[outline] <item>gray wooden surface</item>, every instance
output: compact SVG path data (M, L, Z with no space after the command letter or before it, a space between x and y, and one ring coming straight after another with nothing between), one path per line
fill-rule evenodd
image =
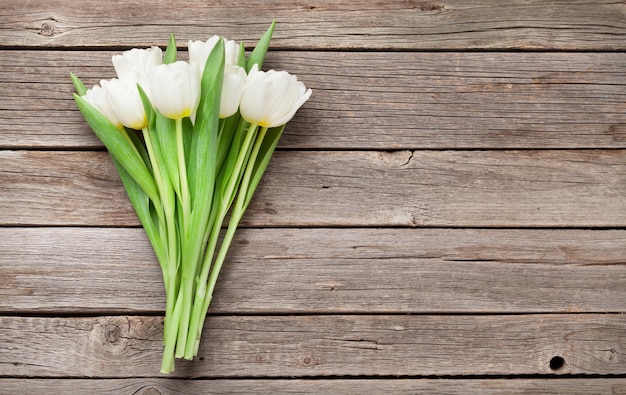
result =
M626 235L624 230L428 229L308 228L244 228L239 230L228 264L220 278L212 311L219 314L392 313L566 313L621 312L626 310L626 291L622 264ZM84 312L104 314L122 313L155 314L161 313L165 300L160 271L142 229L124 228L29 227L0 229L0 276L4 280L0 310L17 314L31 312L77 314ZM130 288L127 279L134 279Z
M494 315L392 315L213 316L208 319L203 331L203 341L196 361L178 361L176 370L170 377L263 377L344 376L414 376L416 371L425 376L466 375L480 374L489 375L574 374L625 375L626 363L622 357L626 328L626 318L623 314L531 315L502 316ZM9 350L1 350L10 360L3 363L3 373L10 376L61 377L154 377L159 367L162 350L162 319L154 316L100 316L96 317L1 317L4 343L11 345ZM551 368L550 362L556 355L564 358L567 364L558 369Z
M121 393L125 394L272 393L622 394L626 391L626 3L619 1L412 1L224 2L124 1L114 7L104 1L7 1L0 5L0 227L0 394ZM289 126L244 220L222 274L207 321L199 358L192 363L179 362L172 380L159 373L164 298L159 267L107 155L74 106L69 73L76 72L88 85L113 76L110 55L134 46L165 45L170 32L177 35L183 57L187 39L205 39L215 33L253 45L273 18L278 24L266 66L294 72L315 92Z
M28 387L30 395L71 393L82 395L97 393L111 393L155 395L160 394L236 394L247 395L251 393L292 394L340 394L355 395L388 393L401 394L431 394L442 393L454 395L480 394L491 395L528 395L563 394L578 395L601 394L626 394L626 386L623 380L607 378L601 379L582 379L578 378L554 380L544 379L399 379L392 380L368 379L355 380L351 379L291 379L287 380L257 379L250 380L224 379L208 380L154 379L104 379L96 380L74 379L4 379L1 394L16 394Z
M626 82L626 52L395 52L276 51L268 53L267 66L292 71L315 89L315 93L290 124L279 145L284 149L397 149L609 148L622 147L626 141L626 113L623 106L623 87ZM109 60L116 51L8 51L0 60L0 94L4 98L3 115L12 122L0 124L0 146L8 148L91 148L102 146L94 135L85 132L84 122L71 99L72 86L67 84L67 75L71 71L81 76L87 84L95 84L101 79L115 76ZM46 128L32 127L45 122Z

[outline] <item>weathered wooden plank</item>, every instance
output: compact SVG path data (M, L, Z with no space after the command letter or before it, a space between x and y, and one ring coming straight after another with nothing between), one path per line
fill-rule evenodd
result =
M626 148L626 113L623 104L626 100L626 53L371 53L269 52L267 66L290 71L314 89L314 94L289 125L281 142L281 148L348 149L451 148ZM89 86L114 75L109 57L116 52L5 51L0 59L0 113L5 122L0 122L0 147L17 148L102 147L81 117L71 97L72 88L68 76L71 71L82 77Z
M624 227L626 219L626 150L543 151L413 151L373 152L282 151L275 154L244 220L244 225L265 226L475 226ZM6 225L62 225L125 226L138 224L106 152L0 151L0 223Z
M29 2L11 0L3 2L3 12L0 18L3 33L0 43L5 46L72 47L131 46L166 43L169 33L175 33L182 40L216 34L253 44L273 19L279 23L272 45L277 48L368 49L587 49L622 50L626 48L626 29L624 3L609 0L573 1L546 4L540 1L508 1L487 0L468 2L460 0L389 2L359 0L290 1L260 1L240 3L223 1L202 2L190 0L174 3L167 1L128 1L115 7L94 0L82 1L78 7L74 1L64 0Z
M219 314L334 313L455 313L626 312L626 230L608 230L370 229L260 229L242 228L239 232L219 281L211 312ZM160 270L142 229L44 228L0 228L0 313L11 313L159 313L163 311L165 301Z
M387 316L232 316L210 317L206 322L198 357L194 362L178 361L174 377L265 377L346 376L363 375L372 376L572 374L626 374L626 362L623 358L626 333L626 318L623 314L571 315L450 316L407 315ZM162 319L158 317L124 316L77 318L49 318L0 316L0 375L20 377L153 377L158 375L162 344ZM558 369L549 367L554 357L562 357L563 363Z
M62 218L70 219L70 223L95 226L108 224L119 224L123 226L138 225L138 220L135 215L114 167L107 154L103 152L54 152L0 151L0 215L8 220L3 224L19 224L36 223L45 219L48 211L54 219L52 223L62 224ZM87 214L90 204L99 213L95 216ZM14 211L20 219L12 221L10 211ZM78 219L85 215L82 220Z
M118 394L148 395L157 394L167 395L172 394L243 394L260 393L283 394L335 394L356 395L390 393L397 394L408 394L425 393L430 394L465 395L469 393L479 395L500 395L504 393L511 395L552 395L563 394L574 395L607 394L626 395L626 379L619 378L569 379L427 379L287 379L252 379L248 380L226 379L205 380L163 379L101 379L97 380L79 379L0 379L0 393L9 395L26 391L32 395L113 393Z

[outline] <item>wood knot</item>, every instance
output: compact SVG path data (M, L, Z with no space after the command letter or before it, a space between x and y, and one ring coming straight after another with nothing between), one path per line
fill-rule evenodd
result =
M420 5L420 10L426 12L436 11L440 11L444 9L444 4L433 2L427 2Z
M39 34L43 36L49 37L54 35L56 30L56 26L53 19L48 19L50 20L46 21L41 25Z
M307 356L300 360L300 365L304 367L311 368L315 367L320 364L320 361L319 360L315 358L310 356Z
M389 151L379 152L375 153L379 160L383 162L384 164L394 168L400 168L408 166L413 158L414 154L413 151L407 150L401 151Z
M95 353L106 353L110 356L123 354L127 348L132 338L131 334L130 323L125 317L104 317L97 321L93 327L90 338L90 345Z
M104 337L107 343L115 343L119 340L120 336L120 327L114 324L109 324L105 326L104 331Z

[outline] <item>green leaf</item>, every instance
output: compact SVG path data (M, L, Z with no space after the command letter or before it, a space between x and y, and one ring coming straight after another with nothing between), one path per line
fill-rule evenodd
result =
M126 131L130 139L141 156L144 162L150 171L151 168L149 156L144 145L141 140L138 136L135 130L126 128Z
M195 277L206 246L206 236L209 224L215 189L217 148L217 140L219 124L219 106L221 98L224 64L224 41L220 39L207 58L201 81L201 96L191 137L191 142L189 150L187 172L191 203L191 215L193 219L188 233L190 238L188 244L191 248L189 256L193 257L193 264L186 267L186 275Z
M168 64L173 63L176 61L177 51L176 43L174 35L175 34L171 34L169 40L164 56L163 61L164 64Z
M224 46L223 39L220 39L207 58L201 81L201 99L196 114L196 118L192 135L192 140L188 171L189 185L192 203L192 210L200 210L197 214L208 217L208 212L211 204L216 174L217 138L219 123L219 106L221 99L221 95L224 65Z
M245 69L246 67L246 53L245 46L243 42L240 42L239 47L239 52L238 56L237 65Z
M179 176L177 164L177 155L175 135L175 121L164 116L154 109L148 97L139 84L137 84L139 92L149 123L148 133L151 133L151 138L156 158L154 158L158 166L166 166L160 169L166 171L166 174L161 174L164 178L164 182L170 181L175 190L180 194L179 181Z
M134 147L132 141L126 137L124 132L118 129L102 114L92 105L76 94L74 94L74 98L81 113L93 131L102 142L110 153L128 173L148 196L152 201L160 203L159 194L153 178L141 156Z
M269 46L275 26L276 22L274 20L269 28L264 34L252 52L247 62L246 69L247 73L251 70L254 64L258 64L259 71L263 65L264 59L268 50Z
M166 117L155 110L156 118L156 128L150 131L152 134L155 147L155 152L157 156L157 161L167 173L167 176L178 195L180 196L180 176L178 166L178 160L176 138L175 120Z
M139 93L148 121L149 125L152 125L154 122L155 112L151 103L147 95L143 89L138 83L137 86Z
M247 191L243 191L246 195L242 212L246 209L251 200L256 188L258 185L268 165L285 127L285 125L268 129L260 149L252 172L250 182Z
M222 207L221 211L225 211L229 209L233 203L240 187L257 137L259 128L257 126L250 128L250 124L245 122L246 127L242 130L238 129L233 140L228 156L221 170L218 180L218 185L220 193L220 199Z
M218 174L221 169L225 159L231 150L230 149L233 139L236 134L239 123L245 121L241 119L239 112L226 119L220 119L220 132L218 136L218 149L216 167Z
M185 146L185 151L186 167L189 168L189 162L193 132L193 124L190 118L186 117L187 118L183 118L183 139Z
M143 227L152 245L160 265L164 268L167 263L167 258L163 241L160 235L150 208L150 203L149 198L125 169L117 159L113 158L112 159L117 169L128 196Z
M227 208L232 202L232 198L235 196L225 196L229 193L226 187L232 177L235 170L237 160L244 143L250 124L241 118L237 128L232 132L232 130L224 130L224 135L221 141L231 140L228 148L225 143L221 144L219 150L226 149L227 154L225 158L219 155L218 158L222 162L219 170L216 187L219 191L218 196L222 199L229 197L229 201L226 201ZM243 171L240 171L236 185L238 185L240 177ZM227 135L227 133L234 133L232 137Z
M187 177L191 201L191 219L183 244L183 253L185 258L181 268L181 287L184 287L182 293L184 300L182 318L175 355L192 357L193 344L197 335L194 329L189 337L189 328L193 299L196 293L194 286L197 282L197 276L206 246L205 234L209 223L215 188L217 145L217 140L219 125L219 111L224 70L225 54L224 41L221 37L207 58L202 75L200 101L196 113L195 124L193 128L189 162L187 170ZM189 352L186 345L188 337L190 338Z
M70 77L76 91L79 96L83 96L87 93L87 89L80 79L74 74L70 72Z

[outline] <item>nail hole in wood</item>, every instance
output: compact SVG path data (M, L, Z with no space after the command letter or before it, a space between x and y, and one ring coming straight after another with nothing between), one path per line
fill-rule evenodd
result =
M565 361L563 357L559 356L555 356L550 360L549 365L551 370L556 371L560 370L565 365Z

